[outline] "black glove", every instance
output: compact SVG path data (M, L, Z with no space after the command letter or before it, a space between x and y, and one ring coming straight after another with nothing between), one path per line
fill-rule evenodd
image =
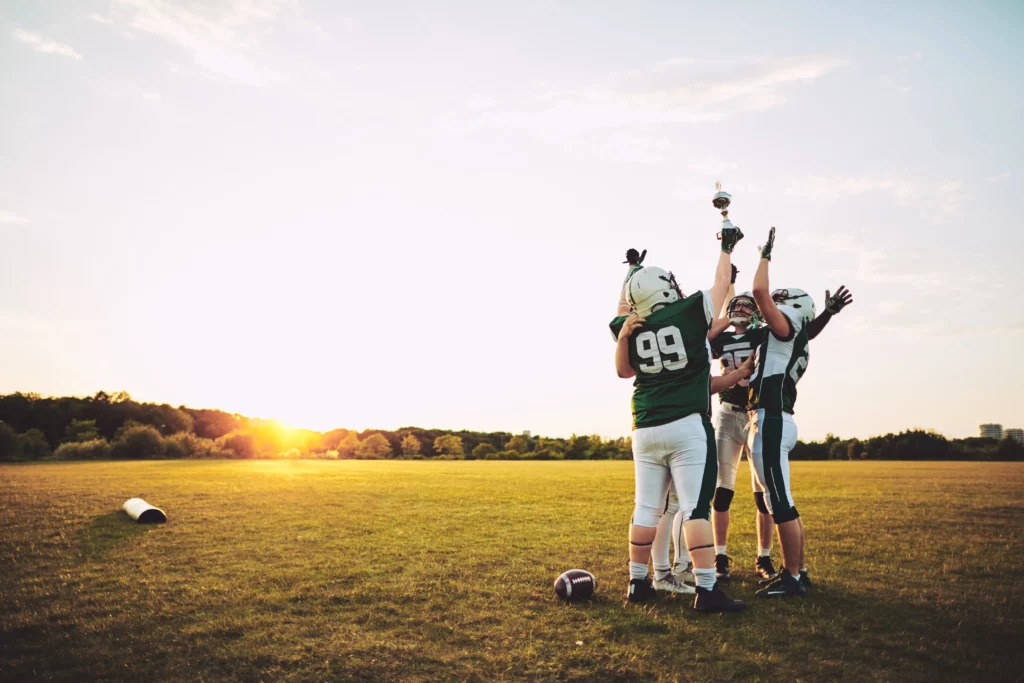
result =
M829 290L826 290L825 297L826 301L825 306L826 311L833 315L837 314L846 306L852 303L852 294L847 290L845 286L840 286L835 295L831 295Z
M718 233L717 237L722 242L721 247L722 251L731 254L735 246L744 236L740 228L735 226L730 228L724 228Z
M770 229L768 240L765 245L761 247L761 258L771 260L771 252L774 244L775 234L775 226Z
M622 262L634 266L641 265L646 255L647 249L640 253L634 248L629 248L626 253L626 261Z
M739 272L737 267L733 264L731 264L732 273L731 274L731 284L735 284L738 273Z

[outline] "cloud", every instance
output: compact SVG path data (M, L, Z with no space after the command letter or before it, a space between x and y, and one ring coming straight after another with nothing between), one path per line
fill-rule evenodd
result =
M265 38L273 33L276 24L283 11L293 4L288 0L229 0L218 5L208 4L186 4L172 0L115 0L119 14L133 31L152 35L188 51L207 76L247 85L260 86L272 85L285 80L284 76L262 62L261 45Z
M95 13L92 13L86 16L93 21L102 24L109 25L114 23L112 19Z
M12 36L21 43L31 46L35 51L48 54L55 54L71 58L79 61L83 59L82 55L70 46L44 37L38 34L20 29L13 29Z
M843 59L832 55L807 55L787 58L751 58L722 63L710 63L688 58L666 60L641 69L613 73L603 82L572 88L543 87L519 107L488 113L485 121L496 126L525 129L550 139L582 136L598 130L630 127L637 128L724 120L743 112L764 110L786 103L791 89L799 84L813 82L846 63Z
M962 205L972 200L973 196L965 190L962 181L950 180L935 182L921 182L895 176L814 176L794 182L786 190L786 194L814 201L834 201L870 193L882 193L890 195L898 204L905 205L916 204L921 210L921 216L939 222L948 217L962 215Z
M11 212L0 210L0 224L17 224L29 222L27 218Z
M996 175L992 176L986 179L985 183L1000 183L1010 179L1013 175L1013 172L1007 171Z

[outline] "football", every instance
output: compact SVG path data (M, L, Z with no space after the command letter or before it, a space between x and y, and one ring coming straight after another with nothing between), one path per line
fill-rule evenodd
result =
M595 576L587 571L579 569L572 569L563 573L555 580L554 589L559 598L569 601L588 599L593 596L597 588L597 581Z

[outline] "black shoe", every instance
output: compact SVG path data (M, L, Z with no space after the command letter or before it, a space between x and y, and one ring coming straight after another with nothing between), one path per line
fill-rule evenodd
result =
M792 576L789 572L783 571L776 580L756 592L757 596L762 598L779 597L802 597L806 594L806 590L797 578Z
M643 602L655 597L657 593L653 587L650 577L643 579L631 579L628 590L627 599L630 602Z
M694 609L703 612L737 612L743 610L746 605L743 601L731 599L720 590L716 581L715 585L711 590L699 587L696 588L696 595L694 603Z
M799 574L799 582L805 589L809 589L813 587L813 585L809 578L808 574L808 570L802 569Z
M727 582L732 578L729 570L730 558L724 554L719 554L715 556L716 580L722 582Z
M784 565L777 569L774 576L768 578L764 578L760 579L758 583L762 586L766 586L778 580L780 576L787 572Z
M779 572L774 567L770 556L760 556L756 558L755 567L755 576L761 581L770 582L776 578Z

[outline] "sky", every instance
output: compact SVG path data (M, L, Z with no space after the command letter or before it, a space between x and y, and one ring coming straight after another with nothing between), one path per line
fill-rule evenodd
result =
M747 235L734 252L741 289L749 289L767 230L777 226L771 284L806 289L822 311L825 290L847 285L855 299L813 343L795 411L801 438L866 436L917 427L957 437L975 435L980 422L1024 427L1022 273L1024 4L1018 3L857 3L767 3L531 1L340 2L324 0L5 0L0 6L0 391L76 396L123 389L139 400L217 408L315 429L421 427L614 436L629 434L631 382L616 377L608 323L615 314L627 247L649 250L646 263L671 269L686 293L711 286L718 253L719 214L710 206L716 180L734 195L730 217Z

